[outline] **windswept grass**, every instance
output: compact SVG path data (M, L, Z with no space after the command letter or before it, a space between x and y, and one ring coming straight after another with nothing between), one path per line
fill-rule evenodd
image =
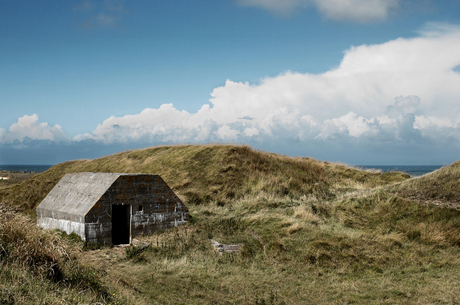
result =
M19 207L25 211L34 211L35 208L66 173L81 172L149 173L160 175L174 191L182 195L192 204L204 204L215 203L222 206L229 202L247 197L263 195L288 196L299 198L303 196L314 196L318 198L327 199L335 197L337 193L383 185L405 180L410 176L400 173L374 173L362 171L337 164L325 163L309 158L295 158L253 150L247 146L229 145L180 145L157 147L125 152L93 160L80 160L67 162L54 166L44 173L35 176L28 180L6 189L0 191L0 199L12 206Z
M460 207L460 189L459 185L460 177L460 160L451 165L442 168L428 175L425 175L416 179L412 179L395 186L392 190L400 196L406 198L427 203L436 203L458 208Z
M109 291L107 287L102 284L94 268L82 265L76 262L79 249L77 245L62 239L58 232L42 230L27 217L0 203L0 304L70 304L93 303L100 300L114 304L120 304Z
M0 182L0 189L2 189L13 185L28 179L37 174L35 173L28 173L12 172L1 170L0 171L0 176L3 177L7 177L10 179L6 180L1 179Z
M120 293L140 298L138 304L327 304L335 303L386 304L452 304L460 301L456 292L459 287L460 250L458 244L460 211L424 206L375 191L364 198L350 198L327 202L307 198L293 199L287 196L269 199L277 204L267 205L269 201L248 199L224 206L212 205L191 206L194 222L171 230L144 237L140 241L151 245L142 252L107 249L86 253L85 258L110 274L113 281L117 283ZM245 243L242 252L238 254L219 255L212 249L211 238L223 243Z
M2 248L8 249L8 258L1 261L9 277L0 278L0 297L7 298L10 294L27 304L33 294L51 304L65 303L76 304L123 301L129 304L426 304L458 304L460 283L460 211L456 209L460 187L459 162L426 176L411 179L404 173L376 173L306 158L294 158L252 150L248 146L226 145L183 145L130 151L94 160L79 160L61 164L24 182L0 191L1 199L30 212L65 173L87 171L159 173L186 203L192 216L190 223L170 230L139 238L131 248L104 247L93 250L83 250L83 244L37 228L26 219L22 225L24 231L5 245L2 238ZM244 243L241 253L220 255L212 247L211 238L225 244ZM36 286L39 280L47 284L40 290L24 292L22 281ZM25 235L29 232L44 244L42 249L34 242ZM30 245L15 253L14 243ZM31 256L36 268L20 255ZM85 292L76 295L69 287ZM104 299L115 292L116 298Z

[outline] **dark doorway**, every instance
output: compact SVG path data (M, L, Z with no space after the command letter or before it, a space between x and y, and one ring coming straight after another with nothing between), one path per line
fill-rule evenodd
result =
M130 226L130 205L112 205L112 242L114 245L123 244L129 244L130 230L129 226Z

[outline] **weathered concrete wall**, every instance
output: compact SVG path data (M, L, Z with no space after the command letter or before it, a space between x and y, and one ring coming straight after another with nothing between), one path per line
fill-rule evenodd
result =
M85 224L85 233L86 235L85 240L89 242L97 243L108 244L112 243L112 224L111 222L108 222L104 223L95 223Z
M154 233L160 230L165 230L184 223L188 220L189 216L187 208L167 185L159 175L121 175L101 197L85 217L85 222L87 225L86 235L88 240L96 240L101 243L111 242L112 224L112 220L111 215L112 205L131 205L131 237Z
M137 174L89 173L77 173L64 176L37 208L37 223L44 228L56 228L70 233L74 232L81 236L83 240L90 242L107 243L112 243L112 205L130 205L129 229L131 237L153 233L160 230L165 230L184 223L189 219L188 209L167 185L159 175Z
M58 219L49 217L38 217L37 215L37 222L39 226L45 229L58 229L64 231L68 234L74 232L80 236L84 241L85 239L85 224L77 222L62 219Z
M41 216L68 220L83 223L85 216L97 201L115 181L121 175L110 173L74 173L65 175L59 182L50 192L40 204L37 208L37 215L40 214Z
M39 206L36 211L37 213L37 219L44 218L48 218L66 220L71 222L80 223L84 223L85 219L84 215L78 215L64 212L60 211L56 211L47 209L44 209Z
M133 237L142 235L151 234L157 231L162 230L166 230L184 223L187 222L189 215L185 212L178 212L148 213L144 213L144 211L137 211L132 215L131 230Z

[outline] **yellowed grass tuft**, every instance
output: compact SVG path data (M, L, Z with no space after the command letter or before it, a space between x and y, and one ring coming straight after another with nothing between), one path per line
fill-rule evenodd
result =
M319 217L315 214L313 212L311 207L306 205L302 205L294 207L294 217L308 222L316 223L320 223L321 221L320 217Z
M288 234L293 234L299 231L300 231L305 228L305 225L297 222L298 223L291 224L286 230Z

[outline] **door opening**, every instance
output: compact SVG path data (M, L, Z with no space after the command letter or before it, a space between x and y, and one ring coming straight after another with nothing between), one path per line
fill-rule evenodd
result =
M112 205L112 242L114 245L123 244L129 244L130 240L130 205Z

